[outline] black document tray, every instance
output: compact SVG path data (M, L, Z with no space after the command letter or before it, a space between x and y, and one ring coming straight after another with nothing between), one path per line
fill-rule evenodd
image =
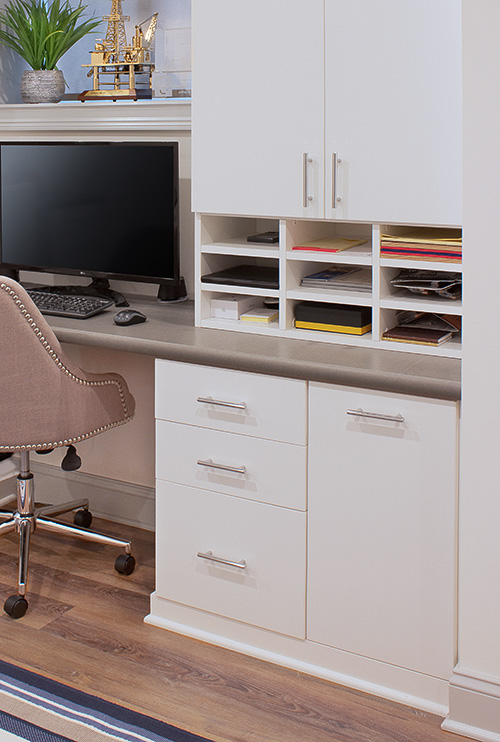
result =
M234 267L211 273L201 277L201 281L205 283L212 283L239 286L245 286L268 289L279 289L279 268L268 266L240 265Z

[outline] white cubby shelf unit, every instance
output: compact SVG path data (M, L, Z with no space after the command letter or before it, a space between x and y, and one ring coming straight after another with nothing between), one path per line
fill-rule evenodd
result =
M195 263L195 322L196 326L270 335L289 338L458 358L462 355L460 333L438 346L383 340L382 333L395 325L397 311L408 310L462 316L462 299L452 300L440 297L433 298L394 288L390 281L403 268L421 269L461 273L461 262L420 261L400 258L381 258L380 253L380 234L400 232L400 226L392 225L329 222L324 220L279 219L262 217L244 217L209 214L196 214L195 221L196 258ZM363 336L294 328L294 308L298 301L308 301L372 307L372 330ZM211 300L228 294L279 298L279 319L269 324L251 323L240 320L219 319L211 316ZM372 267L371 291L360 291L304 288L300 285L302 276L333 264ZM201 277L209 273L242 264L279 266L279 289L268 290L250 287L203 283ZM328 253L294 250L295 245L335 235L366 240L364 244L336 253ZM279 244L260 244L247 242L247 236L268 230L279 231Z

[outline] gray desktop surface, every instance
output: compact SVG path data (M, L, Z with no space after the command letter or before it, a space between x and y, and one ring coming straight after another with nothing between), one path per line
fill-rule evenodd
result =
M124 327L115 325L112 318L120 310L114 307L86 320L77 320L52 316L47 318L60 341L154 356L153 357L266 374L451 400L459 400L461 391L461 360L398 351L363 348L313 341L276 338L270 336L194 327L194 302L161 304L151 297L129 297L131 307L144 313L148 318L146 323Z

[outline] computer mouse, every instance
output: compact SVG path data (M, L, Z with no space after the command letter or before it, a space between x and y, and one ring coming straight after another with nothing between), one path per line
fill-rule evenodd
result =
M125 326L142 323L147 320L147 316L137 310L130 309L126 309L119 312L114 316L114 323L118 325Z

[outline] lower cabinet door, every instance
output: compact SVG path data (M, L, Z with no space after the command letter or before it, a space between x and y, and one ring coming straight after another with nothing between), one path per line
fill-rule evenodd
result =
M309 488L308 639L331 646L441 678L448 678L455 663L457 437L457 404L318 384L310 384Z
M156 572L157 592L160 597L254 625L299 638L305 636L306 513L157 480Z

